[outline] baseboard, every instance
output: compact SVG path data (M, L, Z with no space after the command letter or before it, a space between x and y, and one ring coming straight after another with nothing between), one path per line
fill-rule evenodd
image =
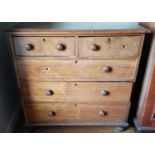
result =
M2 132L5 133L12 133L14 128L15 128L15 126L19 117L19 115L21 111L21 105L19 104L16 109L12 115L12 116L9 121L7 125Z

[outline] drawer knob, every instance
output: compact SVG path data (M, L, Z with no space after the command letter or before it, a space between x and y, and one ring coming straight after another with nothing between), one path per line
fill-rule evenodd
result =
M104 66L103 69L103 71L107 73L107 72L111 72L112 70L113 69L109 66Z
M107 96L111 93L110 92L106 90L102 90L101 93L102 96Z
M45 92L46 96L50 96L55 94L54 93L52 90L46 89Z
M28 51L33 49L34 48L32 44L26 44L25 47L26 51L27 49Z
M61 51L65 50L66 48L66 46L62 44L58 44L57 47L58 50Z
M98 114L100 115L98 116L106 116L107 113L103 110L100 110Z
M48 114L48 116L52 117L55 116L55 112L53 111L49 111Z
M91 44L93 45L90 45L90 49L93 51L98 51L99 50L99 46L95 44Z

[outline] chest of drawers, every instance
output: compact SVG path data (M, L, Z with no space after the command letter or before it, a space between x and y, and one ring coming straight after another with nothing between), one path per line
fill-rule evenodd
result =
M35 28L24 29L26 28L13 29L8 32L12 49L12 55L14 62L24 110L26 124L35 126L40 125L111 125L123 128L128 126L128 115L130 107L133 84L135 82L143 44L144 37L147 30L141 27L130 29L103 30L100 26L100 29L69 29L65 30L60 28L53 29L49 24L49 28Z
M143 82L138 103L137 113L134 120L134 123L137 130L137 132L155 132L155 23L153 22L145 22L140 24L150 29L151 30L151 34L149 35L147 35L144 47L145 51L147 51L148 55L148 56L145 57L146 67L146 68L143 73L144 75ZM141 74L142 76L142 73Z

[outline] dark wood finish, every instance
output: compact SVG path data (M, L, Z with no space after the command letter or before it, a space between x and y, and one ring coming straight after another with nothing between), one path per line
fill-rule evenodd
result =
M25 47L26 50L29 51L33 49L35 47L31 44L26 44Z
M46 89L45 88L45 92L46 96L50 96L55 94L54 93L52 90Z
M112 71L112 67L110 66L103 66L103 71L106 72L111 72Z
M94 45L90 45L90 49L93 51L97 51L101 48L97 45L93 44Z
M140 23L143 25L147 27L148 28L150 28L153 33L153 38L152 43L148 60L147 66L143 83L141 94L139 102L139 106L138 108L137 115L134 122L137 128L137 130L145 132L154 131L155 131L155 118L154 120L155 114L155 23Z
M132 29L123 29L107 30L101 29L75 30L53 29L53 27L48 27L46 28L35 28L25 29L21 28L8 31L11 43L13 57L16 68L21 95L23 102L23 106L27 125L107 125L111 125L121 127L128 127L128 114L130 106L132 87L136 78L145 34L149 30L139 27Z
M57 47L58 50L62 51L66 49L66 46L62 44L58 44Z

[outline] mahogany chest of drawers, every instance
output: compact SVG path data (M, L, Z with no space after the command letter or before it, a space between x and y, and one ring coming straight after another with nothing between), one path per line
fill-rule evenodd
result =
M145 22L141 24L152 31L151 35L148 35L145 43L145 47L151 47L148 49L146 48L147 53L149 53L148 60L147 58L147 63L145 72L142 87L137 112L136 119L135 117L134 123L138 132L155 132L155 23L153 22Z
M98 29L69 29L53 28L51 25L47 28L35 28L23 28L13 29L8 32L12 49L12 55L14 62L23 104L26 124L35 126L40 125L111 125L119 127L120 130L128 126L128 115L130 107L132 90L135 81L141 55L144 37L147 30L141 27L137 27L132 29L114 29L108 30L101 27Z

